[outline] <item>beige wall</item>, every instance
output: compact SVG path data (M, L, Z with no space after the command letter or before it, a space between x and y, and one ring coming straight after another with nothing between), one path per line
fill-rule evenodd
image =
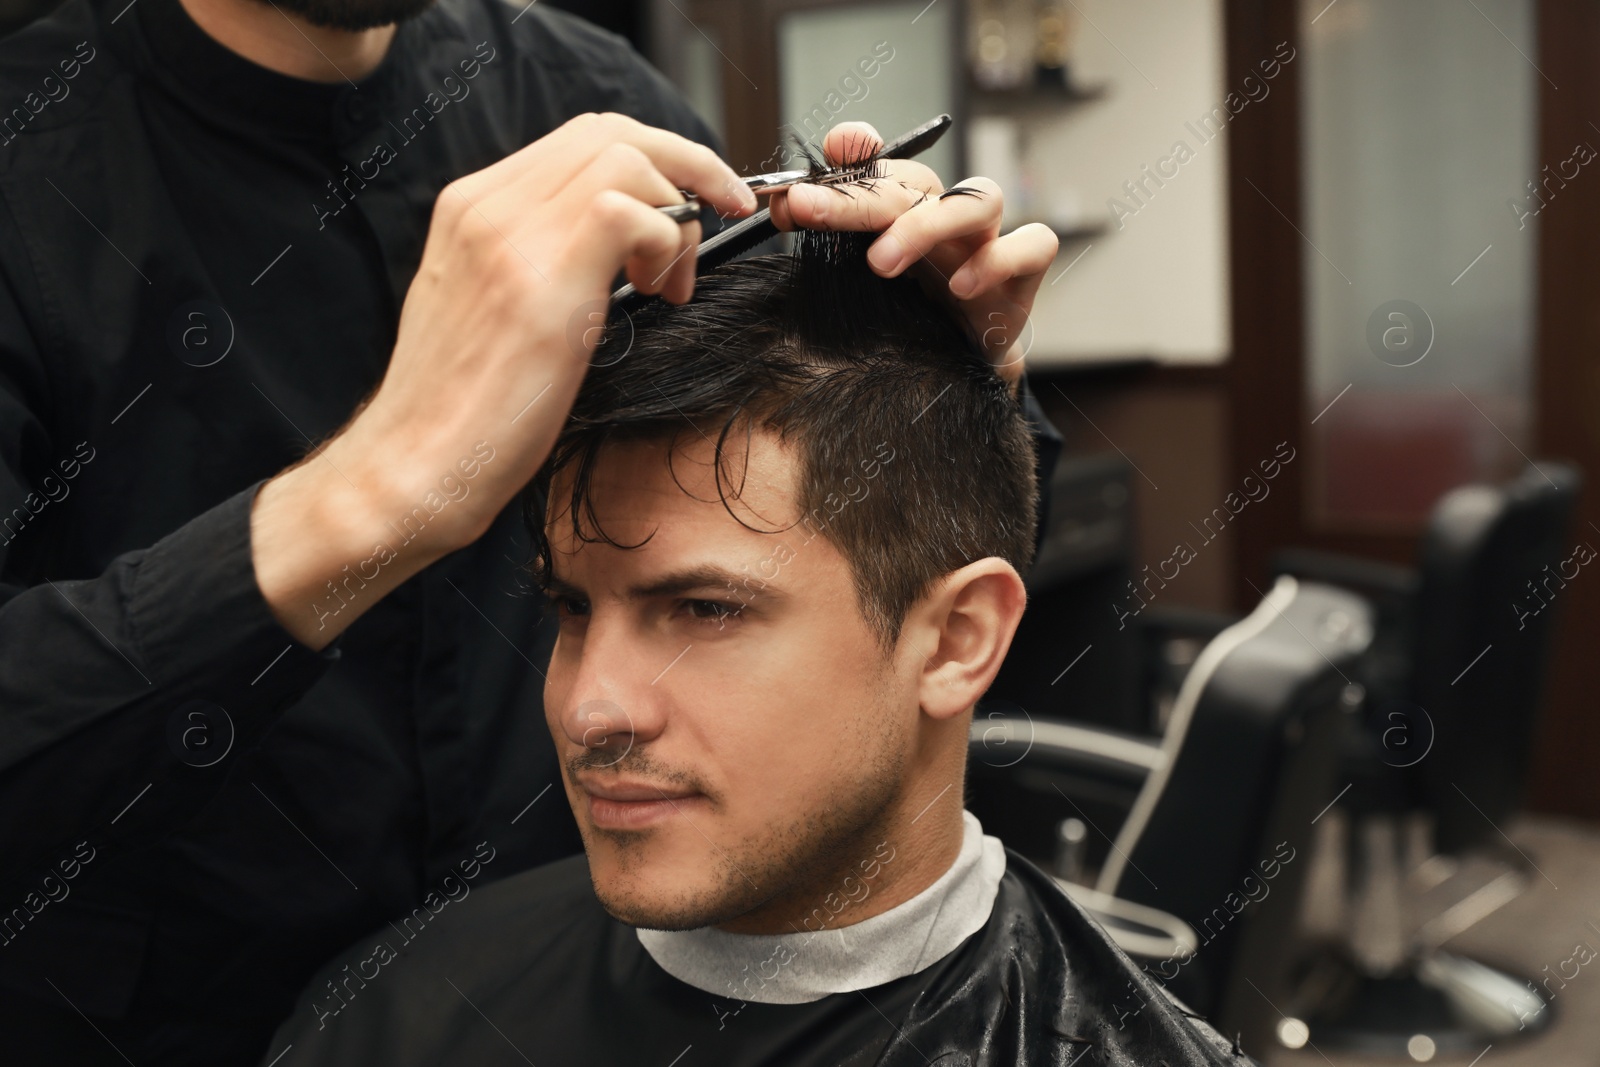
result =
M1121 356L1153 356L1165 362L1216 363L1229 351L1225 125L1204 142L1187 127L1225 103L1219 0L1078 0L1079 18L1074 47L1074 80L1084 86L1107 85L1102 99L1028 119L1022 125L1029 145L1024 157L1034 190L1033 214L1048 213L1057 197L1076 198L1090 220L1110 222L1110 231L1085 245L1066 245L1042 290L1034 313L1038 336L1030 365ZM1160 186L1144 178L1144 166L1155 169L1180 140L1194 153ZM1150 191L1142 207L1126 195L1122 185L1143 180ZM1115 196L1137 213L1114 222L1107 202ZM1083 253L1063 278L1060 273Z

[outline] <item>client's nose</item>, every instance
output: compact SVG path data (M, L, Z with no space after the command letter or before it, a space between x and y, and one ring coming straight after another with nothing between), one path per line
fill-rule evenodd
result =
M575 707L567 733L574 742L594 754L602 757L605 765L612 765L621 760L633 746L635 733L632 716L623 705L602 696L584 700Z
M665 722L662 707L665 692L652 686L651 655L627 641L624 633L600 634L591 626L573 682L567 693L560 719L566 738L610 765L620 761L635 744L647 742L657 736Z

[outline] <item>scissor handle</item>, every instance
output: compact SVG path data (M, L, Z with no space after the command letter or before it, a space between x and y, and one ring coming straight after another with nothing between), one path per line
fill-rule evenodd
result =
M684 223L698 220L703 206L698 200L692 199L683 203L658 207L658 211L672 222Z

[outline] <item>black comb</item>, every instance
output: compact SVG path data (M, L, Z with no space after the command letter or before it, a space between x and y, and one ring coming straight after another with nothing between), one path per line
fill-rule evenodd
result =
M770 216L770 209L764 208L754 214L726 228L699 245L696 272L697 277L725 263L780 233ZM953 123L950 114L941 114L900 137L886 143L875 159L912 158L932 147L944 134ZM612 293L612 306L635 304L649 298L651 294L640 294L630 282Z

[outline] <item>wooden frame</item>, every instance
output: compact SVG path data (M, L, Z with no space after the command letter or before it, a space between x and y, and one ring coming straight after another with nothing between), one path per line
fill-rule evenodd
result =
M1579 501L1572 538L1600 548L1600 316L1595 313L1600 288L1600 182L1573 181L1539 218L1534 386L1536 456L1544 455L1573 460L1587 473L1587 486ZM1580 575L1562 594L1544 713L1536 743L1529 799L1534 807L1600 819L1600 778L1593 765L1600 752L1600 721L1593 713L1600 682L1600 664L1593 647L1600 630L1600 575ZM1540 70L1539 162L1564 159L1579 140L1600 149L1600 135L1590 123L1600 112L1600 7L1584 0L1544 0L1538 6L1537 53L1533 58Z

